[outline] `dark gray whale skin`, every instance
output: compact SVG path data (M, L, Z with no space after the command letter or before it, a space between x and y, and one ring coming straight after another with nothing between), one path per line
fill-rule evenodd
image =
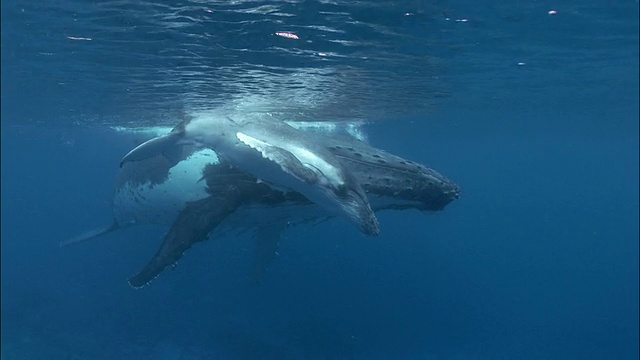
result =
M208 164L203 171L203 179L206 180L209 197L186 204L184 208L165 236L160 247L150 261L136 274L129 278L129 283L136 288L144 286L160 274L166 267L176 264L184 252L196 243L207 239L209 234L229 216L241 207L253 204L269 206L294 205L313 205L302 195L295 192L283 192L275 190L265 184L227 164ZM441 174L420 164L402 158L371 146L364 142L351 138L327 137L322 141L342 164L348 166L371 200L373 211L389 209L417 209L423 211L439 211L459 196L459 187ZM276 251L279 237L274 235L263 237L258 234L258 242L253 281L260 281Z

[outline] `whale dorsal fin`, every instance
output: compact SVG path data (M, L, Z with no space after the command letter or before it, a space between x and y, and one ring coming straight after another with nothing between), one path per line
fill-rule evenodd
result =
M161 154L173 154L178 146L180 145L179 142L182 138L182 134L177 132L170 132L169 134L163 135L149 140L141 144L132 150L123 157L120 163L121 168L126 162L145 160ZM166 156L169 158L172 156Z

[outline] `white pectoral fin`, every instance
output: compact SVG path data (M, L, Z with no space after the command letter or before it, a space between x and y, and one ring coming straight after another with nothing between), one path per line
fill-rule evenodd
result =
M157 137L147 141L139 145L124 156L120 163L120 168L127 162L143 160L172 151L178 146L182 136L181 134L172 132L168 134Z
M311 169L307 167L297 158L290 152L284 149L269 144L265 142L241 132L237 132L236 136L242 143L259 152L262 156L264 158L277 164L286 172L303 182L311 184L318 181L318 175Z

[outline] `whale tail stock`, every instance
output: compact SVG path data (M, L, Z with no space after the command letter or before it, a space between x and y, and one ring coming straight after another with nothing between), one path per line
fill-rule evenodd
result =
M90 230L68 239L60 242L60 247L64 247L81 243L91 240L104 235L115 231L120 228L119 224L114 220L111 225L105 226Z

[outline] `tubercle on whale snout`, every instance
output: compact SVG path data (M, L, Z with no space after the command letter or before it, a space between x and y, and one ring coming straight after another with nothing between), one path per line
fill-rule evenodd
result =
M438 196L431 197L426 201L424 203L429 205L424 210L438 211L442 210L449 204L460 197L460 190L457 185L450 190L445 190Z

